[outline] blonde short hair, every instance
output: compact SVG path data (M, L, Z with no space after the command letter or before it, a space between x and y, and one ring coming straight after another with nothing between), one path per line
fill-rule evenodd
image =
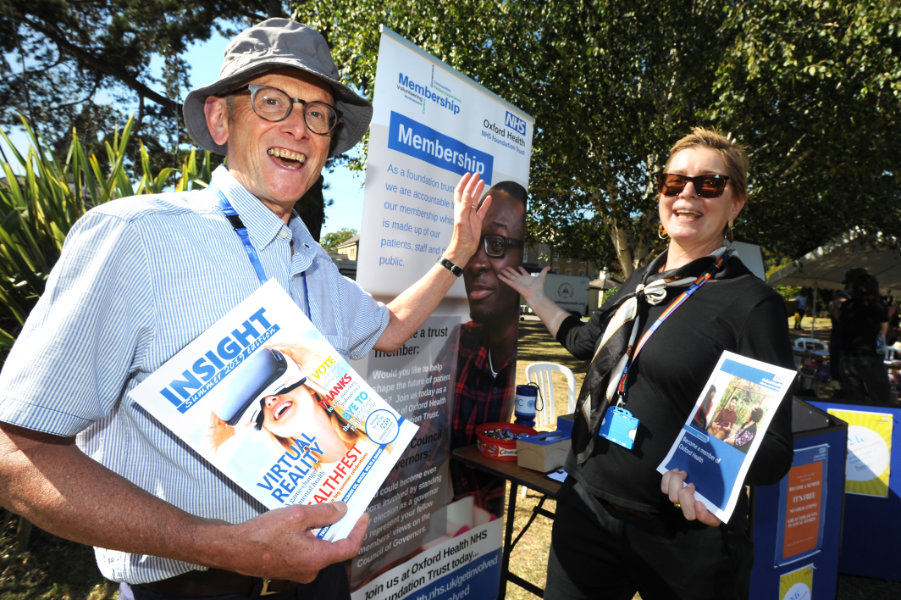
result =
M729 136L725 136L714 130L701 127L693 127L691 133L678 140L671 148L667 165L678 152L686 149L700 147L712 149L719 154L725 166L736 195L742 199L747 199L747 175L749 162L745 146L735 141Z

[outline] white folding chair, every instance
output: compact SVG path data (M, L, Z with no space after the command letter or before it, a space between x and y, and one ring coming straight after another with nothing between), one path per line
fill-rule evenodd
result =
M536 411L536 427L555 427L557 415L555 407L554 380L554 373L563 374L567 391L567 413L574 413L577 399L576 393L575 378L570 369L561 364L548 362L536 362L526 366L525 373L527 381L535 383L539 387L540 395L541 410Z
M552 427L556 425L556 417L554 383L554 373L561 374L565 381L567 392L567 413L574 413L577 399L574 375L570 369L561 364L548 362L538 362L528 364L525 369L526 380L536 384L539 389L541 409L536 411L536 427ZM532 514L533 520L536 513L545 514L539 510L543 504L545 497L541 501ZM521 497L525 497L527 487L521 486Z

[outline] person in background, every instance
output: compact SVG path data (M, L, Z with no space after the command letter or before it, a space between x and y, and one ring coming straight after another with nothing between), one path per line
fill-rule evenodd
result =
M565 465L568 476L557 498L545 594L546 598L630 600L637 591L644 600L717 600L747 598L753 554L748 521L748 499L744 491L729 523L722 523L694 498L694 486L683 471L673 470L661 476L656 470L696 405L723 350L794 369L784 300L755 276L730 251L724 238L747 200L747 157L742 146L710 129L696 128L672 147L664 171L656 177L661 234L669 237L667 250L633 274L614 296L584 323L553 303L543 292L544 277L532 278L522 269L505 269L500 278L519 291L559 342L577 357L591 361L579 397L570 452ZM787 472L792 462L791 402L781 403L744 481L746 485L776 484ZM618 418L635 432L631 448L600 435L601 422ZM637 425L610 410L615 404L630 412Z
M711 385L708 389L702 402L695 413L692 423L693 423L695 427L702 431L706 430L711 419L713 410L715 406L713 401L716 395L716 387Z
M293 506L267 512L135 404L128 392L270 278L276 279L343 358L361 358L374 348L388 352L398 348L424 323L478 247L483 218L492 202L475 207L485 185L477 176L463 175L454 193L454 230L440 262L386 306L341 275L292 208L317 180L328 157L348 152L365 134L373 112L370 103L340 81L325 38L311 28L286 19L269 19L238 34L226 49L218 80L188 94L183 108L187 128L200 147L227 156L206 190L129 198L97 206L75 223L44 291L0 373L0 504L53 534L94 546L102 575L120 583L119 599L160 600L214 596L233 599L272 594L274 599L350 598L345 561L358 553L367 524L365 515L346 539L327 543L311 531L335 522L347 512L343 503Z
M849 287L859 274L867 272L861 268L854 268L846 272L842 283L844 287L834 295L828 306L831 324L829 344L830 355L829 360L830 375L834 378L840 380L841 376L842 342L840 316L841 307L850 297Z
M733 431L732 436L727 441L737 449L747 453L756 435L758 424L764 415L763 409L759 406L752 409L746 422L740 427Z
M887 370L880 349L888 329L888 310L881 298L877 279L864 271L858 273L850 285L850 298L842 304L839 313L842 353L841 366L839 374L843 395L849 399L876 404L886 404L892 402Z
M737 418L738 403L739 399L737 394L733 394L730 398L728 402L718 413L714 419L708 431L720 440L725 440L731 433Z
M888 316L888 325L885 340L886 346L893 346L898 339L899 327L901 324L901 315L899 315L899 308L898 303L894 296L890 295L882 297L882 299L887 308Z
M802 330L802 322L807 310L807 297L801 292L795 297L794 330Z

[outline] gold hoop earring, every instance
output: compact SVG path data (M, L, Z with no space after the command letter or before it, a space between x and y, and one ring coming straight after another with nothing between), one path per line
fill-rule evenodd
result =
M734 220L729 220L726 231L725 236L730 243L734 242Z
M662 223L660 223L657 230L657 234L660 239L665 239L668 237L668 233L666 232L665 228Z

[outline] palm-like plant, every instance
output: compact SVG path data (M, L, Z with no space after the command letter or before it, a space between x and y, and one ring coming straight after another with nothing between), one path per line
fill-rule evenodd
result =
M105 142L106 160L103 165L96 155L86 156L75 131L64 162L40 149L48 147L22 119L31 144L24 157L13 145L5 132L0 133L12 153L12 164L4 154L0 162L5 178L0 184L0 362L4 359L30 311L42 293L50 270L59 257L65 237L74 222L92 207L116 198L149 193L159 193L168 187L173 174L180 174L173 189L181 191L205 186L210 178L210 155L207 151L199 163L193 150L179 169L165 168L155 175L151 173L148 153L141 143L141 177L132 177L128 171L125 150L133 127L133 119L129 119L122 131L116 130L111 140Z

